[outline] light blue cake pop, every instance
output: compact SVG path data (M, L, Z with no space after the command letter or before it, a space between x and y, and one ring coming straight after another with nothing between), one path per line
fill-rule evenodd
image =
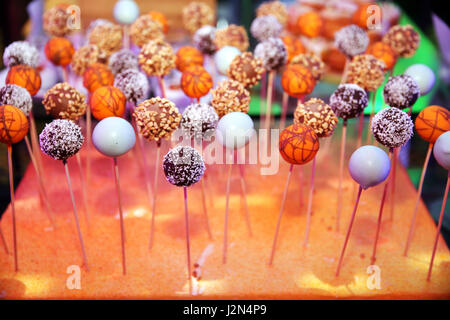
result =
M448 131L439 136L434 145L434 147L433 154L437 162L444 168L449 171L450 171L450 131Z
M415 64L410 66L405 70L404 75L410 76L415 80L418 85L420 89L420 93L422 96L428 94L432 89L435 83L435 75L433 71L427 66L423 64Z
M137 18L139 15L139 8L135 1L131 0L118 0L114 7L114 17L116 20L118 22L125 25L129 25L133 23Z
M118 157L128 152L132 148L134 147L136 139L135 133L131 124L122 118L116 117L108 117L99 122L94 129L92 136L93 143L97 150L105 156L114 157Z
M375 186L383 182L388 177L390 170L390 160L387 154L381 149L375 146L367 145L368 146L363 146L357 149L352 155L349 162L349 170L352 177L364 189Z

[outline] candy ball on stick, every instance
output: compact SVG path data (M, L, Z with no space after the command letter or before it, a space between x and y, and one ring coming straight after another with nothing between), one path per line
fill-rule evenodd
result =
M223 80L211 91L212 95L211 103L214 108L219 116L222 117L228 113L233 112L242 112L247 113L249 108L250 100L250 94L244 87L241 83L233 80Z
M72 63L71 61L72 71L77 75L82 76L88 67L95 63L101 63L105 62L105 53L100 50L96 45L87 45L82 47L75 51L72 57Z
M8 84L0 89L0 105L10 105L19 108L27 117L33 105L32 103L32 99L29 93L26 89L16 85L12 84Z
M71 17L67 11L68 5L66 4L60 4L44 12L43 17L43 28L49 35L58 37L62 37L69 34L71 30L69 22Z
M115 24L109 23L96 25L89 34L89 44L97 45L100 50L105 53L105 58L107 58L113 53L121 49L123 44L123 30L121 26Z
M450 111L445 108L436 105L432 105L427 107L420 112L417 117L415 121L415 127L417 132L421 138L430 143L435 143L439 136L445 132L450 130Z
M215 40L216 44L219 49L227 46L231 46L235 47L241 51L246 51L249 46L249 42L247 33L245 29L241 26L234 25L232 24L223 29L217 30L215 34Z
M433 87L435 83L436 78L434 72L427 66L423 64L415 64L410 66L405 70L404 75L407 75L413 78L419 86L421 95L425 95L429 93Z
M148 13L152 19L160 23L162 27L164 34L167 34L169 30L169 23L166 16L162 13L158 11L151 11Z
M355 84L341 84L336 90L330 97L330 105L333 110L337 116L344 119L348 119L353 118L360 115L361 113L368 104L368 98L366 92L362 88Z
M3 61L5 66L10 68L16 65L27 65L33 67L38 67L40 57L39 52L36 47L32 45L26 41L15 41L6 47L3 56Z
M279 37L283 29L282 25L280 23L275 16L271 15L266 15L264 16L260 16L254 19L251 25L250 29L251 35L259 41L263 41L269 38L274 37Z
M147 42L142 48L139 54L138 58L139 64L145 73L150 76L157 76L161 77L170 73L170 72L175 66L175 62L176 58L172 48L168 43L160 39Z
M322 77L325 72L325 65L321 59L316 55L312 53L303 53L293 57L290 63L293 64L297 64L302 66L310 70L312 74L316 81L320 81Z
M191 66L185 70L182 74L181 81L181 87L184 93L189 97L198 99L208 94L213 85L213 80L209 73L201 66Z
M193 36L193 42L197 49L199 49L203 54L207 54L210 55L216 52L218 48L215 42L215 38L216 28L213 28L215 27L208 25L206 25L197 30Z
M130 27L130 35L131 39L138 47L142 47L150 41L156 40L165 38L162 29L162 25L157 21L151 18L151 16L147 14L144 14L137 19Z
M108 117L121 117L124 115L126 108L126 98L120 89L112 86L104 86L95 90L90 98L90 105L92 112L92 114L96 119L101 120Z
M227 72L230 79L235 80L243 84L246 88L250 88L257 84L260 80L262 75L265 71L261 59L255 58L251 52L244 52L244 53L235 57L231 63L229 67Z
M5 83L8 84L15 84L24 88L27 89L31 96L33 96L38 93L38 92L41 87L41 78L39 72L34 68L29 66L23 65L12 66L8 72Z
M288 55L288 62L290 63L294 57L295 57L306 52L306 50L300 39L290 35L287 35L281 38L286 47Z
M204 174L206 168L202 158L198 151L189 146L179 146L172 149L164 156L163 167L167 181L173 185L180 187L188 187L198 182Z
M307 163L315 157L319 149L319 140L316 134L312 128L304 124L293 124L282 131L279 138L279 151L285 161L291 164L298 165L302 165Z
M367 33L361 28L355 25L350 25L341 29L335 33L335 46L343 53L348 57L351 58L357 55L359 55L365 52L367 48L369 43L369 39Z
M276 17L279 22L282 26L285 26L288 20L288 11L285 4L279 1L267 1L265 2L264 2L257 8L256 13L257 17L269 15L272 15Z
M14 106L8 105L0 105L0 142L9 145L14 144L21 141L28 133L29 125L28 120L25 114L18 108Z
M211 7L206 4L202 2L192 2L185 6L182 10L182 21L184 28L192 34L194 34L197 30L206 25L214 25L215 16L213 11Z
M262 59L263 64L267 71L274 71L278 70L286 64L287 60L287 51L286 47L281 39L277 38L270 38L267 40L259 43L255 48L254 53L255 57Z
M382 41L389 45L396 53L399 57L410 57L414 55L419 46L420 40L420 35L414 29L411 25L396 25L391 27L387 33L383 36Z
M180 127L187 136L193 138L197 141L201 141L209 138L214 135L219 119L219 118L213 107L207 104L199 103L201 104L192 104L187 107L183 113L181 120Z
M87 106L84 95L74 88L67 83L58 83L53 87L45 93L44 98L42 102L48 114L51 114L54 118L63 119L76 120L80 117L85 114Z
M419 96L420 91L419 87L416 82L413 78L407 75L400 75L389 78L384 87L383 95L385 102L388 106L398 108L400 109L409 108L413 106Z
M149 85L147 77L142 73L137 70L133 69L127 69L117 75L114 82L114 86L120 89L126 97L128 101L132 102L135 104L139 101L143 99L147 96L149 89Z
M310 38L314 38L320 35L324 23L320 14L314 11L310 11L300 15L297 19L297 26L298 30L301 34Z
M445 169L449 171L450 171L450 131L448 131L439 136L439 137L434 145L434 147L433 154L437 162Z
M302 98L306 95L311 93L314 88L316 83L312 73L310 70L300 65L289 64L285 69L282 75L281 82L284 91L293 97L298 98Z
M312 98L307 101L308 102L302 103L299 102L296 109L294 113L294 124L305 124L311 127L319 138L331 136L337 124L338 120L330 106L320 99Z
M134 53L127 49L123 49L114 53L113 53L109 59L108 65L110 69L113 73L115 75L119 74L128 69L132 69L137 70L139 69L138 58Z
M347 75L346 82L356 84L367 91L376 91L380 87L383 82L385 78L385 66L383 62L370 55L366 54L362 54L354 57L348 65Z
M71 42L67 39L63 37L54 37L49 40L46 44L44 49L47 59L51 61L55 65L65 67L71 63L73 54L74 54L75 50Z
M114 6L114 12L113 10L114 17L117 22L121 24L128 25L134 22L137 18L139 14L139 8L135 1L131 0L118 0Z
M397 108L385 108L375 115L371 124L371 131L378 142L389 148L395 148L403 146L406 142L410 140L413 134L413 129L414 125L409 115Z
M181 72L182 72L187 68L194 65L203 66L203 54L197 49L193 47L189 46L184 46L179 49L176 54L176 68Z
M100 87L105 86L109 86L113 85L114 81L114 76L110 69L106 65L99 63L95 63L87 68L83 75L83 84L86 89L91 93Z
M229 67L235 57L241 54L240 50L234 47L228 46L226 46L217 51L217 52L214 57L214 59L216 66L220 73L226 75Z
M94 129L92 135L92 141L97 150L104 155L110 157L118 157L126 153L134 147L136 140L136 134L131 124L122 118L113 116L104 119L99 122Z
M243 147L248 144L248 143L255 133L254 128L254 124L252 120L248 114L240 112L231 112L222 117L219 121L217 125L216 135L219 142L228 149L239 149Z
M376 12L380 13L379 19L381 20L382 18L381 14L382 12L382 8L375 3L369 2L370 3L365 3L360 5L353 14L352 19L353 23L358 26L362 28L367 30L371 24L374 26L373 21L373 17Z
M386 70L391 70L395 64L397 59L397 57L395 51L387 44L381 41L378 41L369 46L365 54L369 54L373 56L379 60L384 62L386 67Z

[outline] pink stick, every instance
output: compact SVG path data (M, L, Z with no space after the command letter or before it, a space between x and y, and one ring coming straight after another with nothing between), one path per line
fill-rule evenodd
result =
M12 145L8 145L7 147L8 153L8 166L10 191L11 203L12 214L13 236L13 242L14 262L15 272L18 272L19 268L18 266L17 245L16 219L15 210L15 206L14 183L12 157Z
M202 197L203 211L204 213L206 226L208 234L210 240L213 240L212 232L211 231L208 213L206 201L206 195L204 179L201 179L201 189Z
M81 161L81 157L79 153L76 153L76 158L79 170L81 187L82 190L84 211L85 213L85 217L88 227L89 229L90 227L90 215L88 201L87 190L85 180L84 178L84 174Z
M393 161L393 168L391 182L391 192L390 211L390 220L392 221L394 216L395 204L395 199L396 183L396 179L397 163L400 149L396 148L395 150L394 148Z
M253 235L252 230L250 216L247 201L247 195L245 179L243 163L239 165L240 173L240 178L241 188L244 200L245 212L246 222L248 230L250 237L254 236Z
M120 218L121 241L122 255L122 263L123 275L126 275L126 265L125 244L125 234L124 223L122 205L121 194L119 176L119 172L117 158L113 158L114 173L116 186L118 201L119 210Z
M345 150L346 138L347 122L348 121L344 120L342 132L341 147L340 152L339 173L339 180L338 193L337 208L336 227L336 231L339 231L340 227L340 219L342 208L342 186L344 171L344 166Z
M192 286L191 265L191 258L190 247L189 226L188 208L187 195L187 187L184 187L184 197L185 217L185 230L186 238L187 258L187 267L189 283L189 291L191 295L192 293Z
M271 117L272 113L272 106L273 90L275 71L270 71L268 79L267 101L267 106L266 110L267 110L266 114L265 123L265 128L266 130L270 130Z
M359 120L358 133L357 144L357 148L359 148L361 146L362 142L362 135L364 124L364 113L363 111L360 115ZM370 134L370 132L367 133Z
M282 113L280 123L280 130L282 130L285 128L285 124L287 112L289 99L289 95L285 92L283 92L282 101Z
M266 98L267 77L267 73L265 71L262 75L262 77L260 85L260 126L261 128L264 111L264 101Z
M308 204L307 211L307 219L304 243L305 248L307 246L310 230L311 215L312 211L312 206L314 191L314 186L315 182L314 181L315 177L316 161L316 157L314 157L312 165L312 170L311 174L310 187Z
M225 213L224 234L223 255L223 264L226 264L227 260L228 237L228 230L229 210L229 200L230 188L231 178L232 168L232 164L229 164L229 168L228 172L226 188L226 206Z
M163 77L157 77L160 90L161 96L161 98L165 98L166 96L165 87L165 83Z
M156 204L157 193L158 185L158 175L159 171L160 153L161 141L157 141L159 142L156 142L157 146L156 150L158 151L156 152L155 165L154 180L153 195L152 212L151 227L150 234L149 249L152 249L153 245L154 233L155 226Z

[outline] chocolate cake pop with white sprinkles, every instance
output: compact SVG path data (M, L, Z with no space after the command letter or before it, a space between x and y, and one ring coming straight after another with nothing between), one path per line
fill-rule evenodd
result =
M254 51L254 56L261 59L265 68L267 71L278 70L286 64L287 60L287 50L283 42L280 38L271 38L259 43L256 47Z
M206 54L211 55L217 51L217 46L215 42L215 38L216 28L212 26L208 25L206 25L197 30L193 36L193 42L196 48L200 50L203 54Z
M66 160L76 154L81 148L84 141L84 138L80 127L72 121L69 120L57 119L46 125L45 127L39 136L40 146L43 152L56 160Z
M368 46L369 42L369 38L366 32L361 28L355 25L350 25L340 29L334 34L335 42L335 46L343 53L350 58L357 55L361 54L365 52Z
M134 53L127 49L123 49L114 53L113 53L109 59L109 63L108 64L111 71L116 75L121 73L126 70L131 69L138 70L139 66L137 57Z
M282 25L280 23L276 17L272 15L264 15L266 16L261 16L254 19L250 27L250 31L253 37L260 41L264 41L272 37L279 37L283 29Z
M353 118L361 114L361 113L368 104L368 98L366 92L362 88L355 84L341 84L331 96L330 99L330 105L336 115L344 120L348 119Z
M198 104L192 104L187 107L183 113L181 120L180 127L186 135L198 141L209 138L214 135L217 125L219 118L214 108L207 104L202 103Z
M30 93L26 89L21 87L14 84L8 84L0 89L0 105L9 105L14 106L20 109L27 117L32 107L32 99Z
M383 145L389 148L395 148L400 147L407 143L412 137L414 124L410 116L401 110L396 108L385 108L375 115L371 124L371 130L376 140Z
M4 51L3 56L3 61L6 67L12 67L16 65L27 65L33 67L38 67L39 63L40 56L37 48L26 41L16 41L7 46Z
M420 94L420 89L416 81L411 77L407 75L400 75L389 78L386 84L383 91L383 96L386 103L389 106L401 109L408 108L414 105Z
M149 84L146 76L142 73L137 70L133 69L128 69L116 75L114 83L114 86L118 88L123 92L127 99L129 101L135 104L139 101L145 98L148 93L149 89Z
M189 146L179 146L170 150L165 156L163 162L163 167L166 178L168 182L176 186L183 187L188 187L198 182L205 172L205 164L200 154L193 148Z

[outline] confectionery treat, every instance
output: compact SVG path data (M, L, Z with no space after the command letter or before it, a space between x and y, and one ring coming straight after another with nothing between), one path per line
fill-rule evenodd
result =
M177 129L181 120L181 115L173 102L163 98L155 97L144 101L136 107L133 116L136 121L137 126L142 136L148 140L154 140L158 142L161 138L169 139L173 131Z
M414 55L419 46L420 39L420 35L415 31L411 25L396 25L391 27L387 33L383 37L382 41L389 45L396 53L399 57L410 57Z
M383 82L385 78L385 64L381 61L370 55L366 54L362 54L354 57L351 61L348 66L346 82L353 83L358 85L367 91L376 91Z
M267 2L263 2L258 8L257 7L256 14L258 17L268 15L272 15L276 17L283 27L284 26L285 26L288 20L288 11L285 4L279 1L265 1Z
M205 25L197 30L193 36L193 42L194 44L202 53L210 55L216 52L217 50L217 46L215 42L215 38L216 28L213 28L215 27L209 25Z
M384 87L383 95L385 102L388 106L397 108L402 109L412 107L418 98L420 93L420 89L415 80L411 77L407 75L400 75L398 76L390 77Z
M123 31L121 26L114 24L110 23L98 24L100 25L95 26L89 34L89 44L93 44L97 46L101 51L105 53L105 58L109 58L111 54L121 49L123 42Z
M371 17L374 15L376 9L381 15L380 19L382 19L382 14L383 12L381 8L378 4L369 2L370 3L364 3L359 6L357 10L353 13L352 20L354 24L362 28L367 30L370 25L370 23L376 23L372 20L375 20ZM376 6L378 7L377 9L373 8L370 7Z
M175 67L175 62L176 58L172 48L168 43L160 39L150 41L142 47L138 57L138 61L141 68L147 75L152 76L157 76L161 77L169 74L171 70Z
M309 69L297 64L290 64L284 69L281 79L281 83L284 91L293 97L297 98L301 98L308 94L312 92L315 86L316 82L312 73Z
M254 19L250 27L250 31L253 37L260 41L264 41L272 37L278 37L281 33L283 29L282 25L280 23L275 16L271 15L263 15L265 16L260 16Z
M85 96L67 83L58 83L53 87L45 93L44 98L42 102L47 112L47 114L51 114L54 118L61 119L77 120L80 116L84 115L86 111L87 105L85 101Z
M217 141L225 147L230 150L234 150L239 149L243 147L248 144L251 138L256 134L254 128L254 124L251 118L247 113L239 112L232 112L223 116L219 121L217 125L216 135Z
M25 114L18 108L14 106L8 105L0 105L0 142L9 145L19 142L26 136L28 132L29 126L28 120Z
M168 182L176 186L183 187L188 187L198 182L204 174L206 168L201 155L193 148L189 146L179 146L172 149L164 156L163 167L166 178Z
M139 66L137 57L134 53L127 49L123 49L114 53L113 53L109 59L108 65L110 69L113 73L115 75L119 74L125 70L129 69L133 69L138 70Z
M149 90L149 86L147 78L144 74L134 69L127 69L117 75L114 82L114 86L120 89L126 97L127 100L135 104L139 101L145 98Z
M350 25L341 29L335 33L335 46L343 53L348 57L351 58L357 55L359 55L365 52L367 48L369 43L369 39L367 34L364 30L359 27L355 25Z
M121 117L124 115L126 108L126 98L120 89L112 86L104 86L95 90L91 96L89 101L92 114L96 119L101 120L108 117Z
M279 151L284 160L291 164L300 165L306 164L314 158L319 148L319 139L312 128L304 124L293 124L283 130L280 135L279 140Z
M181 120L180 127L186 135L190 137L195 139L196 141L207 140L215 134L215 130L218 124L219 118L213 107L208 104L198 103L200 104L192 104L187 107L183 113Z
M415 64L410 66L405 70L404 75L410 76L415 80L418 85L420 89L420 95L426 95L431 91L434 86L436 78L434 73L432 69L427 66L423 64Z
M314 98L310 98L307 102L303 103L299 102L296 109L294 113L294 124L305 124L311 127L319 138L331 136L337 124L338 120L330 106L320 99Z
M432 105L427 107L420 112L417 117L415 121L415 127L417 132L421 138L430 143L435 143L439 136L445 132L450 130L450 111L445 108L436 105Z
M39 72L34 68L30 66L22 65L12 66L9 71L7 75L5 83L8 84L15 84L24 88L27 89L31 96L33 96L38 92L41 87L41 78Z
M104 60L105 54L95 45L89 45L81 47L77 50L75 52L72 57L72 71L81 77L89 66L95 63L102 63L106 61Z
M132 125L123 118L111 116L100 121L95 127L92 134L92 140L94 145L99 152L106 156L113 157L118 157L126 153L134 147L136 140L136 135Z
M186 95L192 98L199 98L204 96L208 94L213 85L213 81L211 75L201 66L191 66L185 70L182 74L181 81L181 88Z
M235 80L243 84L246 88L250 88L257 84L260 80L262 75L265 71L262 61L258 58L255 58L251 52L244 52L244 53L235 57L231 63L229 67L227 72L230 79Z
M163 26L157 21L151 18L151 16L147 14L141 16L131 25L130 30L130 35L132 42L138 46L138 47L142 47L150 41L164 38L163 29L162 31Z
M64 4L60 4L44 12L43 17L43 28L45 32L52 36L58 37L62 37L69 34L71 31L68 21L71 18L67 10L68 5Z
M396 108L385 108L376 114L373 118L371 125L371 131L378 142L389 148L395 148L400 147L407 143L411 138L413 134L413 129L414 125L409 115L401 110Z
M139 14L139 8L135 1L131 0L121 0L116 2L114 6L113 12L115 20L121 24L128 25L134 22L137 18Z
M29 93L26 89L14 84L8 84L1 88L0 89L0 105L9 105L14 106L19 108L27 117L33 105L32 99Z
M211 105L213 106L220 118L228 113L233 112L240 112L247 113L249 108L250 100L250 94L241 83L233 80L223 80L211 91L212 95Z
M84 141L84 138L80 127L71 120L59 119L55 119L51 123L47 124L39 136L40 147L43 152L56 160L66 160L78 153L82 146Z
M100 87L105 86L113 85L114 81L114 75L108 67L104 64L98 63L94 63L86 69L83 75L83 84L86 89L91 93Z
M149 13L150 17L155 21L159 22L161 24L164 34L167 34L169 30L169 23L166 17L163 13L156 11L152 11L150 12Z
M27 65L33 67L38 67L40 57L39 52L36 47L32 45L27 41L15 41L6 47L3 56L3 61L5 66L10 68L16 65Z
M67 39L63 37L52 37L46 44L44 49L47 59L51 61L55 65L65 67L71 63L73 54L74 54L75 50L71 42Z
M437 139L433 149L433 154L437 162L445 169L449 171L450 171L450 132L448 131L444 133Z
M226 46L231 46L235 47L241 51L246 51L249 46L249 42L247 33L245 29L241 26L231 24L223 29L216 30L215 37L215 42L218 48L222 48Z
M310 11L300 15L297 19L297 28L300 33L301 34L310 38L314 38L320 35L323 25L323 20L319 13L314 11Z
M340 51L336 48L333 47L325 50L322 52L321 57L325 64L333 70L333 71L341 73L344 70L346 62L346 56Z
M234 47L230 46L226 46L217 51L217 52L214 56L214 61L217 68L220 73L226 75L231 64L235 57L241 54L241 51Z
M384 62L387 70L391 70L395 64L397 59L395 51L387 44L381 41L379 41L370 45L365 54L369 54L373 56L379 60Z
M287 35L281 38L286 47L288 55L288 63L290 63L294 57L301 54L306 52L306 50L300 39L297 38L289 35Z
M267 40L259 43L256 47L254 51L254 56L262 60L263 64L267 71L275 71L279 69L285 65L287 61L287 51L286 47L281 39L277 38L270 38Z
M353 118L360 115L361 113L368 104L368 98L366 92L362 88L355 84L341 84L334 92L330 97L330 105L336 115L337 116L344 119L348 119Z
M206 25L214 25L215 16L213 10L206 4L202 2L192 2L183 8L182 13L182 21L185 29L193 35L197 30Z
M316 54L307 52L308 53L303 53L293 57L290 63L300 65L310 70L312 74L316 81L320 81L322 77L325 72L325 65L321 59Z
M94 19L89 25L86 31L86 36L88 40L91 33L97 26L102 25L113 26L114 24L110 21L106 19Z
M203 66L203 56L202 52L195 48L190 46L185 46L178 49L178 50L176 54L176 68L181 72L182 72L187 68L194 65Z

